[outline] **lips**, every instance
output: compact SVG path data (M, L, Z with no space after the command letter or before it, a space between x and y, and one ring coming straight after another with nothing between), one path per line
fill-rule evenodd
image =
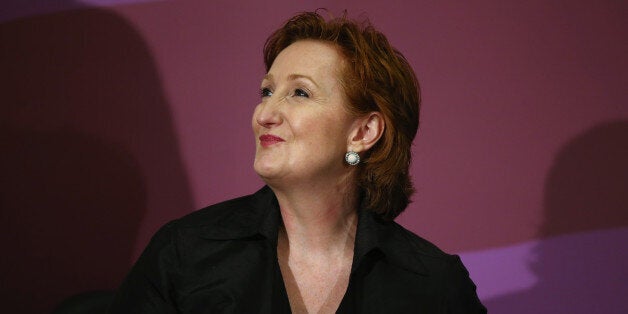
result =
M259 137L260 143L263 147L267 147L284 141L283 139L277 136L272 135L268 134L264 134Z

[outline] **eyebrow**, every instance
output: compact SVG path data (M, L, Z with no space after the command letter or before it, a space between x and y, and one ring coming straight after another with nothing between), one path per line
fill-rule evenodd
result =
M311 82L318 88L320 88L320 87L310 76L301 74L291 74L288 76L288 80L306 79L307 80ZM268 74L264 75L263 80L271 80L273 76L271 75L273 74L266 73Z

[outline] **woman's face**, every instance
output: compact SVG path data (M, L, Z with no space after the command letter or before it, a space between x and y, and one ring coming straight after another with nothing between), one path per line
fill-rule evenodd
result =
M312 40L302 40L291 44L279 54L261 83L261 103L256 107L252 121L253 130L256 138L256 153L254 167L257 173L269 184L302 183L308 184L323 183L341 179L348 169L343 163L344 155L348 149L350 133L357 120L350 115L346 108L346 96L338 79L343 65L343 58L331 44Z

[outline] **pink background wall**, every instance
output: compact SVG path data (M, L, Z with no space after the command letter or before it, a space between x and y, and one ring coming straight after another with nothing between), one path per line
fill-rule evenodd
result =
M8 1L0 5L0 188L0 225L4 252L0 265L0 293L4 305L28 313L38 313L81 291L115 288L156 229L167 221L212 203L256 191L262 184L252 169L254 145L249 119L258 100L258 85L263 73L261 49L266 37L293 13L325 7L337 14L346 8L352 17L367 16L407 57L419 76L424 98L420 132L415 143L412 173L418 191L411 206L397 221L451 253L460 253L478 286L479 294L492 313L625 313L628 305L619 298L628 294L628 147L628 5L621 1L390 1L175 1Z

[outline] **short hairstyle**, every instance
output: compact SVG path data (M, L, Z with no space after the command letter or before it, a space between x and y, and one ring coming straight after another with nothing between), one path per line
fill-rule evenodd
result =
M325 20L318 12L306 12L294 16L268 38L264 47L264 57L266 72L270 69L275 59L281 51L298 40L317 40L331 43L336 47L347 62L341 73L341 83L347 96L349 112L357 116L361 116L374 111L380 112L384 118L385 126L382 136L377 143L360 157L364 162L359 165L357 171L357 183L359 190L361 208L376 212L382 219L391 220L398 216L407 206L414 191L409 172L411 160L411 146L419 125L420 94L418 81L410 65L403 55L389 44L388 40L367 21L359 23L346 17L346 11L342 17Z

